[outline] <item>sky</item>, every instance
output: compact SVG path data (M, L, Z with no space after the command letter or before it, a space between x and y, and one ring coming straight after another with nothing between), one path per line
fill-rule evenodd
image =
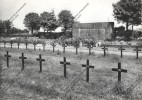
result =
M74 16L88 3L90 4L81 12L81 16L80 17L77 21L84 23L102 22L106 22L110 21L111 22L115 22L115 26L119 26L119 25L115 19L114 20L113 13L113 9L112 4L117 2L120 0L0 0L0 19L4 20L8 20L25 2L26 4L22 10L18 13L18 17L13 21L13 25L18 28L23 29L25 28L23 22L25 15L31 12L35 12L39 14L40 14L45 11L50 12L53 10L54 10L56 16L58 16L59 12L62 10L70 10ZM120 25L122 25L121 23Z

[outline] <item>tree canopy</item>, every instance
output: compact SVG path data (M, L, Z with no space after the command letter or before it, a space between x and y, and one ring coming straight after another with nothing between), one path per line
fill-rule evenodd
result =
M33 12L31 13L29 13L25 16L24 21L25 27L26 27L31 30L31 31L33 35L33 30L39 30L40 28L40 18L38 14Z
M48 13L50 12L44 12L40 14L41 21L41 25L43 28L45 33L45 31L51 31L56 29L58 25L54 12L53 10L52 12Z
M115 18L118 22L121 22L126 24L126 30L128 30L128 26L131 25L132 25L132 29L133 29L133 25L140 25L141 23L141 8L142 10L141 6L142 8L141 4L141 0L121 0L115 4L113 4L113 14Z
M74 21L74 18L72 14L69 10L63 10L59 13L58 18L59 16L58 22L59 20L59 25L63 27L64 28L63 31L65 33L67 29L71 29Z

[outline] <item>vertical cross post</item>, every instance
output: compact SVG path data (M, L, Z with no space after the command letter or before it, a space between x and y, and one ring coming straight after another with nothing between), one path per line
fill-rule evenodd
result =
M8 50L6 55L4 55L7 59L7 67L9 67L9 57L10 59L11 55L10 56Z
M121 59L123 56L123 50L126 50L122 48L122 47L121 45L119 49L118 47L118 50L121 50Z
M17 42L18 48L19 49L20 42Z
M68 46L64 43L62 44L63 48L63 53L65 53L65 47L66 47Z
M26 40L25 44L26 46L26 51L28 48L28 42Z
M35 42L33 44L34 46L34 50L36 50L36 47L37 43Z
M74 46L76 49L76 56L78 53L79 43L76 41Z
M64 59L63 63L62 61L59 63L64 65L64 76L66 79L66 65L70 65L70 63L68 62L66 62L66 58L64 56L63 61Z
M4 48L6 48L6 41L2 42L4 43Z
M93 44L92 46L90 42L87 47L89 50L89 55L91 55L91 49L93 48Z
M57 45L53 42L51 45L53 46L53 53L55 50L55 46Z
M94 66L90 66L89 64L89 60L87 60L87 64L86 65L84 64L83 63L82 67L86 67L86 82L89 82L89 68L94 68Z
M45 45L46 45L43 41L42 45L43 47L43 51L45 51Z
M24 53L22 53L21 57L18 58L22 60L22 66L21 71L25 70L24 69L24 59L27 59L27 57L24 57Z
M136 51L136 57L138 60L138 55L139 51L141 51L138 47L137 45L136 49L133 50Z
M118 65L118 69L116 68L112 68L112 71L117 71L118 73L118 82L121 82L121 72L123 72L127 73L127 70L123 69L121 69L121 63L119 61Z
M42 61L45 61L45 59L42 59L41 54L39 54L39 58L35 59L38 61L39 61L40 71L38 72L42 72Z
M106 50L107 50L109 49L104 46L103 48L100 48L104 50L104 58L106 55Z
M13 41L10 41L11 47L12 48Z

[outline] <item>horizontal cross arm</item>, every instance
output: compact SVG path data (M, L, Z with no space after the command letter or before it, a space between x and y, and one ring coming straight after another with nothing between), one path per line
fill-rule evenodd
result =
M121 69L121 72L123 72L127 73L127 70L123 69Z

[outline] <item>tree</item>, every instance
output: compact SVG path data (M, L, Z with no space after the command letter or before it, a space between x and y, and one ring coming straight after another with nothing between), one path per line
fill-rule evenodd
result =
M58 22L59 20L59 25L63 27L63 31L65 34L67 29L71 29L74 21L74 18L70 11L66 10L63 10L59 13L58 18L59 16Z
M0 20L0 34L3 34L4 32L4 27L3 22L4 21Z
M12 26L12 22L8 21L10 20L7 20L3 21L4 34L5 33L10 33Z
M25 16L24 21L25 27L27 27L30 31L31 29L31 31L33 35L33 30L39 30L40 28L40 18L38 14L33 12L31 13L29 13Z
M46 30L47 32L50 31L55 30L58 26L57 21L53 10L52 12L48 13L50 12L44 12L40 14L41 21L41 25L43 28L45 33Z
M130 25L132 25L132 31L133 29L133 25L140 25L141 23L141 8L142 10L141 6L142 8L141 4L141 0L121 0L115 4L113 4L113 11L115 19L117 19L118 22L122 22L126 24L126 31L128 31L129 24Z

